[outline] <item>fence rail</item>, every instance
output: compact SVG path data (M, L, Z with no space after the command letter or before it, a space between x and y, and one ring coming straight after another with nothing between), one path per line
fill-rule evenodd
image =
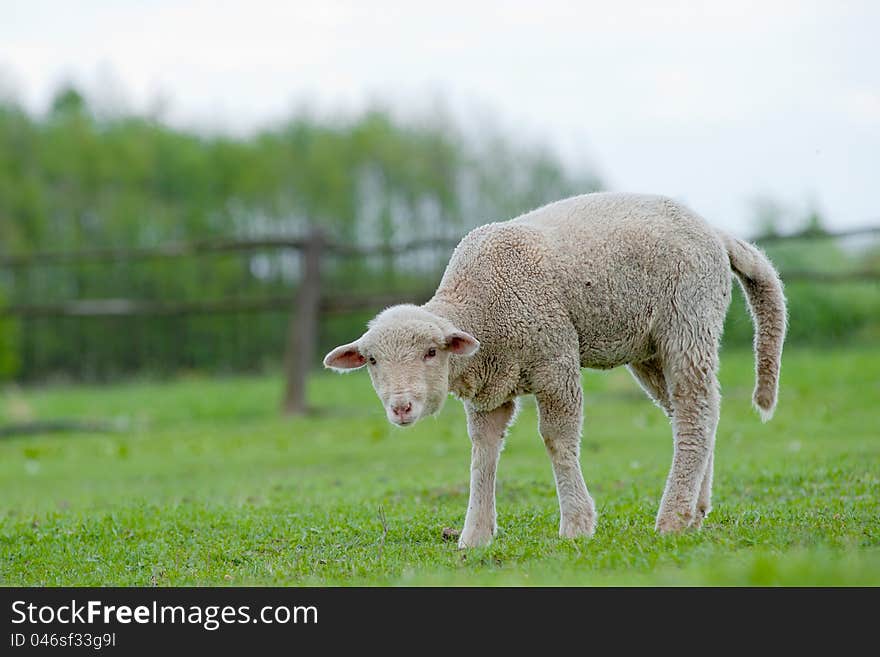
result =
M289 311L287 343L285 353L286 388L283 405L285 412L300 413L307 409L305 390L306 375L316 356L318 323L321 316L373 309L406 301L417 302L429 299L433 290L347 296L325 296L322 284L322 263L325 256L393 256L425 249L453 249L459 238L435 238L388 245L359 245L328 241L321 232L316 230L304 237L275 237L246 240L238 239L217 239L171 244L146 248L98 248L71 252L51 251L12 255L0 255L0 269L14 270L44 264L58 265L182 258L205 254L252 253L269 250L289 250L300 252L300 275L296 294L254 297L232 297L204 300L172 301L153 301L123 298L83 299L44 304L13 304L0 308L0 315L24 318L51 317L99 318L104 317L163 317L225 313L257 313L271 311ZM820 283L837 283L880 280L880 271L832 272L809 271L782 271L784 281L808 281ZM763 244L800 240L838 239L862 235L880 235L880 224L833 232L811 231L758 237L751 241Z
M291 295L256 298L226 298L204 301L170 302L155 302L130 299L104 299L82 300L50 304L18 304L4 306L0 311L0 316L5 315L25 318L54 317L86 318L117 317L181 316L232 313L254 313L289 310L291 305ZM322 314L342 314L406 302L416 302L429 299L434 290L363 295L355 297L329 297L321 299L319 309Z

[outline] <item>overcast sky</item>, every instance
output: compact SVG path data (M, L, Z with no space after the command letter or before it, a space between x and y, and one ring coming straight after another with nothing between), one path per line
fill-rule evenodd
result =
M83 0L74 1L0 0L0 93L12 93L34 111L43 111L56 86L69 79L108 101L142 113L162 103L169 123L242 132L277 121L303 100L327 110L356 110L380 98L405 112L427 107L440 96L456 114L490 119L528 139L550 142L569 162L591 161L611 189L662 193L684 200L714 223L749 233L755 197L771 197L799 211L813 204L837 227L880 223L880 4L877 0L825 2L771 0L715 2L558 2L551 0L520 2L334 2Z

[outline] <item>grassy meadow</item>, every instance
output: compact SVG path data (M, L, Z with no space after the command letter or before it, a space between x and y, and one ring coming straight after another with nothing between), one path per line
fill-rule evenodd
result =
M451 398L440 415L406 430L389 426L365 374L313 376L310 395L317 411L308 418L284 418L278 413L282 382L275 377L213 379L194 377L100 387L58 386L0 390L0 424L54 418L113 421L118 431L0 438L0 585L880 585L880 350L866 348L830 351L791 349L784 354L781 398L775 419L763 426L750 406L754 364L748 351L726 351L722 357L723 406L717 441L714 508L702 531L671 537L655 536L653 522L673 451L669 425L622 368L609 372L585 371L586 415L582 459L586 482L597 503L599 522L594 539L562 540L557 536L558 510L550 465L537 434L534 403L527 399L502 456L498 487L499 534L488 548L462 552L441 537L444 527L461 528L466 506L470 450L461 405Z

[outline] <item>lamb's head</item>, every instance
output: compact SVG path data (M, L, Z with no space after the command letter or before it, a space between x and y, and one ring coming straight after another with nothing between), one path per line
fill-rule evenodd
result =
M324 366L339 371L349 371L367 366L375 390L384 407L389 421L400 426L410 426L423 417L437 413L442 407L448 393L449 358L451 354L472 355L480 346L474 337L454 326L451 322L420 307L412 305L398 305L384 310L369 323L367 332L356 341L333 349L324 359Z

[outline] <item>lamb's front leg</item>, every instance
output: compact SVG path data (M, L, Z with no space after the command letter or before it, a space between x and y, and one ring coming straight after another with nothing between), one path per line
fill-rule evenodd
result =
M584 482L579 459L582 419L582 392L578 370L566 376L561 376L556 387L536 394L539 412L540 432L551 460L555 477L560 510L560 536L566 538L581 536L592 536L595 528L596 517L595 506Z
M506 430L514 415L515 405L511 400L493 411L483 412L467 407L468 430L472 443L472 453L469 502L463 529L460 536L459 548L483 546L489 544L496 530L495 485L497 466Z

